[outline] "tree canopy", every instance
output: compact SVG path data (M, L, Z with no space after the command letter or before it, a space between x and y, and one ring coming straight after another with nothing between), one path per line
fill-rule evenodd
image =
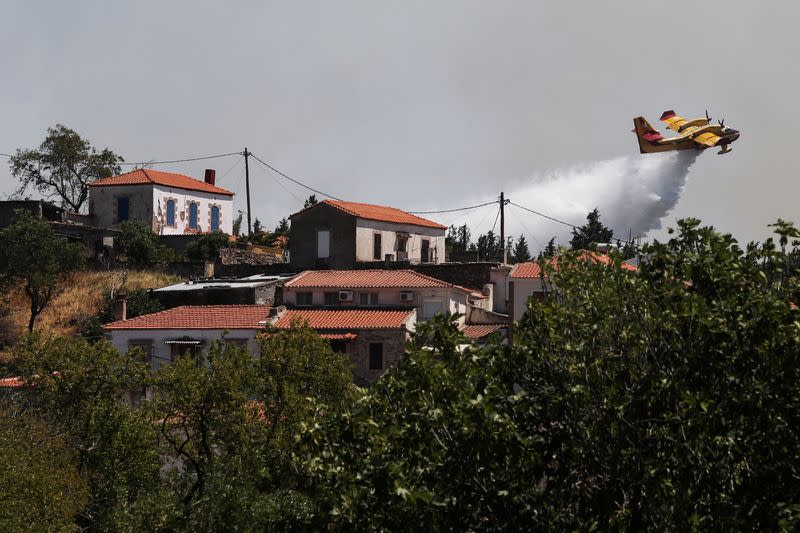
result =
M573 250L590 249L593 244L602 243L609 243L613 238L613 231L602 224L597 207L586 216L587 223L578 228L573 229L570 245Z
M30 189L36 190L47 198L58 198L62 206L74 212L80 212L89 196L89 182L121 173L123 158L106 147L99 151L73 130L61 124L48 128L47 135L38 149L18 149L10 159L9 166L11 174L20 181L19 195Z
M83 267L84 261L83 253L84 249L81 244L71 243L57 236L46 221L24 210L17 210L14 215L12 223L0 231L0 277L9 282L22 284L30 302L30 310L28 330L32 331L37 317L48 306L58 287L62 283L75 271Z

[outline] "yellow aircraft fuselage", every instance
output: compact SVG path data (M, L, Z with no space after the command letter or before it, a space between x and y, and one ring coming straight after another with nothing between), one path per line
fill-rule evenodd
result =
M636 133L641 153L650 153L691 149L702 150L715 146L721 148L720 155L731 151L729 145L738 139L740 135L739 131L720 125L711 124L709 118L701 118L690 120L686 120L679 117L672 111L667 111L662 115L661 120L668 124L669 128L677 132L678 136L665 139L644 117L638 117L634 119L634 133Z

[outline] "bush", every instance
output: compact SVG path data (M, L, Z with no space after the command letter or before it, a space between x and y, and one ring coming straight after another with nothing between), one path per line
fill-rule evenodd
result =
M186 248L184 254L186 258L198 260L215 260L221 248L231 247L228 235L222 232L213 232L204 235L190 243Z
M111 322L115 320L115 303L111 298L106 298L103 302L100 310L97 315L84 318L80 323L78 327L78 335L82 337L91 343L97 342L103 338L103 334L102 325ZM127 318L131 318L164 310L164 308L159 301L152 297L151 293L145 289L141 289L131 291L127 293L127 307L126 312Z
M124 255L127 262L137 265L143 265L161 259L163 255L163 248L160 244L157 235L153 233L149 227L137 220L129 220L121 224L119 228L121 232L115 239L114 245L115 253Z

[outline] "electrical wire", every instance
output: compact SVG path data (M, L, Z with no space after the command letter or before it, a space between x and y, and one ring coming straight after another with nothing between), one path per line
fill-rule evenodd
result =
M442 210L426 211L408 211L409 213L414 214L433 214L454 212L463 211L477 208L497 203L499 203L499 199L494 201L488 202L481 204L466 207L451 209Z
M501 209L502 211L502 206L498 208L498 209L495 220L492 227L490 231L493 233L500 215Z
M232 153L219 154L215 155L173 160L152 161L140 162L122 162L121 165L134 166L148 166L162 164L166 164L186 162L205 160L237 155L243 155L243 152L230 152Z
M534 233L530 231L528 227L523 223L522 219L517 217L512 210L509 210L510 215L511 214L515 221L517 221L528 234L528 235L534 239L541 249L544 249L545 246L539 240Z
M316 193L335 200L344 201L339 198L316 189L304 184L298 180L289 176L283 172L274 167L267 163L251 152L250 155L257 161L267 168L298 185Z
M304 201L295 194L280 181L276 179L273 175L268 172L264 171L267 176L271 179L298 202L302 202Z
M510 204L515 206L519 208L537 215L550 220L567 226L577 230L578 226L550 216L534 210L509 201Z
M243 155L221 176L220 180L222 180L236 167L240 164L244 157Z

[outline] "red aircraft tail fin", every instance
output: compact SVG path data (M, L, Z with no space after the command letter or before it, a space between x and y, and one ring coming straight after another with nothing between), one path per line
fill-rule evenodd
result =
M640 149L640 153L647 153L656 151L655 146L663 137L645 118L640 116L634 119L634 128L633 132L636 133Z

